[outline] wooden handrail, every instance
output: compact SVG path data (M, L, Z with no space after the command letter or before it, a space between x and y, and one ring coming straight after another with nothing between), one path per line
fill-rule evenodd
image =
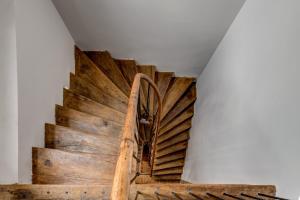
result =
M138 103L139 97L139 93L142 79L146 81L151 85L155 92L157 96L158 108L156 120L157 126L155 131L154 142L154 147L152 156L151 161L151 171L152 173L155 150L160 123L160 118L162 107L161 97L158 89L154 82L147 75L140 73L136 74L134 79L128 104L128 108L124 126L123 131L122 140L120 146L120 151L115 171L111 194L111 200L128 200L130 192L130 172L132 165L133 160L134 140L134 136L136 128L136 120Z

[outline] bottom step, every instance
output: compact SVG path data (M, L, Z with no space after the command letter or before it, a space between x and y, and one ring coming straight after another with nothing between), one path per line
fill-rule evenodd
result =
M0 185L0 200L18 199L27 200L39 200L43 199L52 200L57 199L61 200L66 199L91 199L95 200L108 199L110 198L111 185L32 185L28 184L24 185L15 184L13 185Z

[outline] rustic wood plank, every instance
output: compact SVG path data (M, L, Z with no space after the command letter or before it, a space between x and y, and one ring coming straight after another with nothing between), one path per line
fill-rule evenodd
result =
M194 78L179 77L175 77L170 86L167 92L166 91L165 97L163 103L163 109L161 119L163 119L167 114L180 99L189 87L195 80Z
M159 165L155 165L153 169L154 170L156 171L159 170L171 168L178 167L183 167L184 165L184 161L186 160L182 159L178 159L180 160L177 160L166 163Z
M180 124L188 119L192 118L194 113L194 106L193 104L189 106L186 110L181 113L175 118L167 124L162 128L160 130L159 134L161 135L169 131Z
M118 65L123 75L129 84L131 86L132 86L134 79L134 78L137 73L137 69L135 60L121 59L115 59L116 64Z
M187 147L187 143L188 145L187 141L183 141L185 142L181 142L169 147L157 152L156 155L157 159L158 158L165 156L169 154L172 154L178 151L185 150Z
M189 89L169 112L164 118L161 123L161 128L165 126L169 123L176 117L180 114L191 105L196 101L196 85L194 82Z
M96 154L78 153L73 153L54 149L38 148L32 148L32 159L33 166L32 168L33 176L32 178L33 184L72 184L76 185L81 184L112 184L116 162L117 160L117 156L108 155L102 154L94 155Z
M181 167L175 167L173 168L163 169L161 170L155 171L154 170L153 175L156 176L171 174L182 174L183 170L183 168Z
M111 185L50 185L28 184L14 184L12 185L0 185L0 199L3 200L58 200L77 199L88 200L86 199L93 200L98 200L109 199L111 187Z
M159 144L158 144L156 149L159 151L163 149L178 143L180 142L187 141L189 138L189 132L187 131L185 131L181 133L180 134L175 136L175 137L169 139Z
M172 174L170 175L166 174L168 175L153 176L154 178L154 180L159 181L166 184L166 182L175 183L179 183L181 180L181 174Z
M122 73L117 64L116 64L108 51L89 51L85 52L90 59L96 64L98 68L106 74L111 80L122 92L128 96L130 95L130 90L131 90L130 86L124 77Z
M123 125L124 123L125 118L125 114L107 106L99 103L83 96L75 93L72 91L68 89L64 89L64 91L63 106L69 108L82 112L96 116L100 117L107 120L113 121L119 124Z
M196 199L189 195L189 191L197 195L206 200L210 200L212 198L205 194L210 193L220 196L227 200L231 200L223 196L224 193L227 193L239 196L241 192L251 195L255 196L260 193L268 194L274 196L276 195L276 187L272 185L261 185L231 184L183 184L177 183L179 184L137 184L131 186L131 194L130 199L135 199L138 192L139 194L138 199L143 199L141 194L146 195L146 197L156 197L155 192L159 191L159 195L160 194L168 198L173 199L174 197L171 192L175 192L178 194L184 199Z
M110 134L102 134L104 135L99 134L87 133L74 130L66 127L50 124L45 124L45 144L46 148L51 148L56 149L73 152L89 153L100 154L104 154L109 155L118 156L119 151L119 147L121 139L122 138L118 137L117 138Z
M164 163L179 159L184 158L185 158L186 153L184 149L183 151L180 151L173 154L158 158L155 159L155 165L157 165L164 164Z
M102 91L106 91L108 93L112 96L120 100L120 101L127 102L128 100L128 96L127 96L119 89L117 85L116 85L109 79L105 73L98 68L94 62L90 60L86 54L82 52L79 48L75 48L75 58L76 62L75 69L75 73L78 77L79 76L88 80Z
M109 134L115 137L119 137L121 133L122 127L122 126L114 122L102 119L102 118L91 115L84 113L71 109L56 105L55 111L56 123L58 125L69 127L76 130L86 132L98 134Z
M163 100L165 95L165 94L168 88L170 82L172 78L173 76L174 78L174 72L156 72L155 77L156 75L156 82L158 89L159 87L160 94L162 98Z
M187 130L191 128L191 125L192 121L193 120L189 119L185 121L169 131L163 134L158 136L157 144L159 144L179 134L182 132Z
M100 89L93 85L84 78L82 78L71 73L70 76L70 89L75 92L75 93L86 97L90 99L119 111L123 113L127 113L127 105L128 101L123 101L119 99L108 94L107 91L103 91Z

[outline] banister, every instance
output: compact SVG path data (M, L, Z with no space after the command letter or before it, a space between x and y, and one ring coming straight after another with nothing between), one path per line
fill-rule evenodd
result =
M120 151L116 166L114 178L112 187L111 196L111 200L127 200L129 196L130 190L130 179L131 181L130 172L133 159L133 152L135 136L136 122L137 111L140 87L141 87L141 81L142 79L148 82L154 90L156 94L157 98L158 105L156 125L157 127L154 134L154 146L153 153L151 159L151 172L152 174L155 150L160 123L160 116L162 108L161 96L157 87L153 81L146 75L141 73L137 73L134 78L128 104L128 108L124 126L123 131L122 140L120 146Z

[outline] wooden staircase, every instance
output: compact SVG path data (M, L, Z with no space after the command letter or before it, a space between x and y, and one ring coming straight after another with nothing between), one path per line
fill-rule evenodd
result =
M173 72L159 72L153 65L137 65L134 60L113 59L108 51L98 52L82 52L79 48L75 48L75 74L70 73L70 86L63 91L63 105L55 105L55 124L45 124L45 148L32 148L32 185L0 185L0 199L123 199L196 199L189 193L201 195L205 198L210 198L205 194L209 192L216 194L227 192L234 194L242 190L251 194L259 191L266 194L275 195L275 186L227 185L206 185L180 184L185 158L196 98L196 79L188 77L176 77ZM130 169L130 183L122 182L121 173L125 176L120 165L123 161L123 148L132 148L125 145L128 141L133 143L134 162L125 159ZM141 86L137 95L138 105L131 105L129 99L135 97L132 90L136 75L140 73L145 74L156 86L159 96L148 80L141 80ZM135 134L135 141L123 137L128 127L125 122L130 114L130 108L137 106L137 126L129 129ZM126 193L126 198L116 198L110 191L127 192L115 186L118 184L125 184L123 188L128 188L129 194ZM161 97L162 108L157 105Z

